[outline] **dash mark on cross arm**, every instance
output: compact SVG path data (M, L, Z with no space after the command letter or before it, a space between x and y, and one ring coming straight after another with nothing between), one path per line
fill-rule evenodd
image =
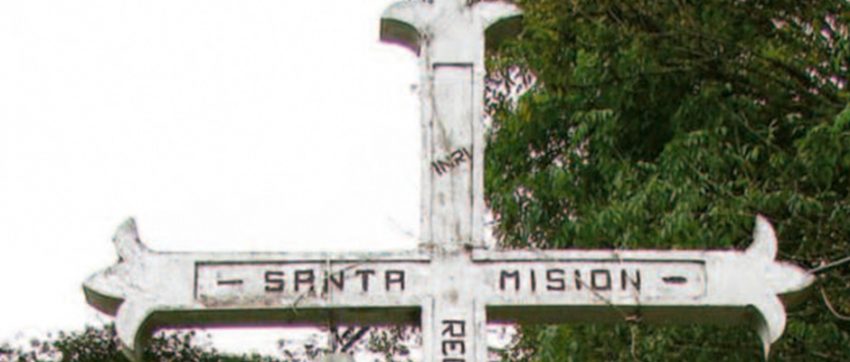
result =
M241 279L231 279L229 280L218 280L217 283L219 286L226 285L239 285L243 284L243 280Z
M671 284L683 284L687 283L687 278L683 276L666 276L661 279L666 283Z

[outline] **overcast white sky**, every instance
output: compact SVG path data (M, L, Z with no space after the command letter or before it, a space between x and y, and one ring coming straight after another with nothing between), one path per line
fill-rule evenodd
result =
M418 98L413 88L418 82L418 67L412 52L378 42L379 16L392 0L332 0L318 1L262 0L30 0L0 2L0 280L0 343L22 332L75 329L103 320L85 303L80 284L87 276L116 262L116 255L110 240L115 227L128 216L136 217L143 241L155 250L269 250L276 251L394 249L415 248L418 230L419 144Z

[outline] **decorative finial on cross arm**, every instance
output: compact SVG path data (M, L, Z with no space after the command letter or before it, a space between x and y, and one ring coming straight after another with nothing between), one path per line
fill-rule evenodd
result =
M386 42L401 44L419 54L421 67L422 141L421 241L425 244L438 245L448 248L463 246L483 246L486 238L484 226L485 210L483 195L484 121L484 55L487 44L496 44L511 32L505 29L516 29L521 12L515 5L505 2L470 2L466 0L436 0L431 2L406 1L393 4L383 14L381 22L381 39Z

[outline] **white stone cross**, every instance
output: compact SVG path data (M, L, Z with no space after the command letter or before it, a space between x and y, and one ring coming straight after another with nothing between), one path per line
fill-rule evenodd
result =
M497 2L468 3L460 0L436 0L432 2L402 2L388 8L382 19L382 39L407 46L420 56L422 67L422 106L423 136L421 248L412 251L369 253L182 253L151 251L140 242L133 219L121 225L113 239L120 259L116 264L90 277L84 284L85 297L93 307L116 317L117 334L129 356L138 360L151 331L161 327L348 324L353 325L421 324L425 362L482 362L488 360L486 323L540 323L641 321L659 323L715 323L756 325L766 351L785 329L785 303L796 301L815 278L793 264L775 261L777 241L768 220L757 216L753 244L745 251L562 250L544 251L500 251L487 249L484 240L483 166L484 130L482 115L485 33L493 34L490 43L513 24L520 12L513 5Z
M512 322L555 323L576 322L612 322L634 320L655 323L688 323L755 324L766 349L780 337L785 325L784 303L793 303L812 282L814 277L792 264L774 261L778 245L772 228L764 218L757 218L753 244L745 251L562 250L546 251L491 251L483 249L370 253L175 253L150 251L139 240L133 220L128 220L118 230L114 239L120 262L88 279L83 286L89 303L105 313L116 316L117 335L131 355L137 356L152 328L164 326L267 325L324 325L329 321L348 325L422 324L425 361L487 361L486 323Z

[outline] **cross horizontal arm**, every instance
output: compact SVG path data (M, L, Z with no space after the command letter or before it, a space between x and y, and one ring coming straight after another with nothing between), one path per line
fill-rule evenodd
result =
M538 322L542 323L595 322L637 320L659 323L715 323L730 324L755 323L766 349L779 338L785 327L785 304L792 304L814 281L813 276L795 265L775 260L777 242L772 227L763 217L757 217L754 243L745 251L656 251L652 250L620 251L581 250L559 251L515 251L503 252L476 250L472 256L472 263L482 284L478 299L486 303L488 320L495 322Z
M770 345L777 340L785 328L786 318L785 308L780 298L791 301L794 293L805 289L812 281L811 276L793 265L760 259L747 253L734 251L720 252L633 251L627 252L579 251L545 253L533 257L527 253L481 253L473 262L483 283L479 299L485 301L487 319L491 322L558 324L580 322L604 323L636 321L660 324L703 323L716 324L754 324L762 340L766 356Z
M151 251L139 241L134 222L130 220L119 228L114 239L119 255L118 263L91 277L84 283L84 290L89 303L105 313L116 316L116 330L125 347L140 354L140 345L150 329L160 326L326 324L331 320L343 324L380 324L418 321L420 307L429 287L428 279L431 256L419 251L358 253L180 253Z

